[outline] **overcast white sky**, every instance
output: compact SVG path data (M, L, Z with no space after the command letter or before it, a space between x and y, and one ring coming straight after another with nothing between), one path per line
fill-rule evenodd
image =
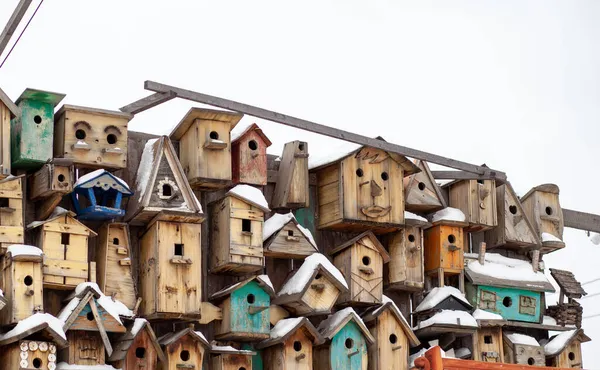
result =
M296 2L262 1L46 0L12 55L0 71L0 86L15 100L26 86L68 94L64 102L114 110L148 94L143 89L143 81L149 79L243 102L371 136L382 135L389 141L505 171L520 196L533 186L552 181L560 186L562 207L600 213L599 173L597 169L600 108L600 1L335 1L329 0ZM600 248L590 244L582 231L565 230L566 250L545 257L548 265L573 270L581 282L600 277ZM185 101L173 101L136 116L129 129L167 134L193 104ZM313 154L330 140L257 120L274 143L269 152L280 154L283 143L296 139L306 139ZM586 331L597 342L584 345L585 368L600 369L600 355L591 351L600 344L600 317L584 320ZM0 24L5 24L18 0L0 1ZM600 313L600 297L584 299L584 316ZM600 292L600 283L585 285L589 293ZM40 2L34 0L31 10Z

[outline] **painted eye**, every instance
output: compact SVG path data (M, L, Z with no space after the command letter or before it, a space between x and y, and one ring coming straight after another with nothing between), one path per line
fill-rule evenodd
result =
M356 175L359 177L363 177L364 173L362 169L361 170L360 168L356 170Z
M381 175L382 180L387 181L389 178L389 176L387 172L382 172Z

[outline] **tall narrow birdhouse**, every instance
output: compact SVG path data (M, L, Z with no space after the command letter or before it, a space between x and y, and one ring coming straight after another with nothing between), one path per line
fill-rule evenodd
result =
M313 156L309 157L309 168L311 172L316 173L317 181L318 211L318 228L345 231L363 231L368 229L378 233L394 232L404 224L404 197L403 178L421 170L404 156L368 147L360 147L353 144L337 151L333 155Z
M187 328L177 332L169 333L159 338L158 340L163 350L165 357L165 361L161 369L167 370L190 369L202 369L206 351L210 348L210 346L203 334L199 331L195 331L191 328Z
M54 155L58 158L72 159L74 163L81 167L104 168L127 168L127 125L133 116L129 113L69 105L63 105L56 114L54 125Z
M310 203L309 198L308 145L306 142L298 141L294 141L285 144L279 165L278 175L272 200L272 207L276 209L282 208L287 209L308 208Z
M201 224L195 224L160 221L154 221L146 230L140 240L139 273L139 280L140 284L139 293L142 298L140 311L147 319L176 318L180 317L191 318L200 318L200 312L202 283L201 232Z
M14 118L11 122L11 150L12 166L15 168L30 169L36 169L48 161L53 158L54 109L66 95L27 88L17 100L16 105L21 109L21 115Z
M99 238L96 251L96 280L101 290L108 296L114 297L122 302L130 309L134 309L137 299L136 290L131 268L131 250L128 225L124 223L110 223L103 225L99 231Z
M535 338L523 334L503 332L504 358L504 363L537 366L545 366L546 361L545 360L544 348L539 344Z
M222 188L230 185L232 181L231 150L230 132L237 124L244 115L232 112L197 108L192 108L170 134L171 140L179 141L180 160L184 171L191 186L195 189L209 189Z
M0 323L3 325L15 324L37 312L43 312L44 308L43 299L42 264L44 256L40 249L32 246L22 245L11 245L2 259L2 279L0 285L6 299L9 303L7 307L0 312Z
M497 217L496 194L496 187L495 180L457 180L449 183L443 186L448 189L449 195L449 206L461 210L465 216L465 220L469 225L464 229L471 232L477 232L493 228L498 225Z
M257 124L254 123L244 128L236 127L231 133L232 179L235 184L242 183L254 185L263 186L267 184L267 155L266 150L272 143Z
M161 220L194 223L199 223L203 221L204 217L200 203L188 183L171 141L165 135L157 139L150 140L146 143L138 169L135 188L138 192L129 200L126 218L133 225L144 225L156 218Z
M559 189L557 185L551 184L543 184L532 189L521 198L521 202L525 213L531 222L533 227L540 237L542 242L541 252L548 253L564 248L563 235L564 221L561 207L559 201Z
M136 318L134 322L127 328L127 332L118 338L113 342L114 346L113 353L108 359L109 363L122 370L152 370L157 369L159 365L166 365L166 359L158 340L148 321L142 318Z
M121 209L121 205L123 198L133 195L127 184L121 179L103 169L99 169L80 177L77 181L71 194L73 204L79 219L86 220L109 220L125 215L125 210Z
M22 244L24 241L24 236L23 219L24 209L22 183L24 176L11 177L0 180L0 191L2 196L0 198L0 254L4 253L7 247L13 244Z
M447 207L446 201L428 166L427 162L417 160L415 164L421 171L404 178L403 182L405 191L405 208L407 211L421 213L429 213L437 211Z
M390 289L412 291L417 291L423 289L424 285L423 250L423 232L420 227L407 227L387 236L387 244L390 256L390 261L388 265L388 270L387 283Z
M477 333L474 339L474 343L473 347L477 349L473 352L473 359L476 361L498 363L503 362L504 356L502 326L482 326L477 330Z
M292 213L284 214L275 213L264 223L263 232L263 252L266 257L303 259L312 254L318 252L318 248L314 239L309 230L300 225Z
M583 365L581 348L581 344L592 340L584 333L583 329L575 329L573 330L567 331L554 336L544 345L544 349L546 358L546 366L562 368L575 368L582 369Z
M488 249L499 247L527 250L537 248L541 245L541 241L537 232L533 227L519 200L510 183L506 182L496 188L497 212L498 226L492 229L485 231L485 239Z
M0 178L8 177L11 173L11 134L10 136L11 128L11 120L21 115L21 111L17 106L5 93L1 88L0 90Z
M88 281L89 274L88 251L88 239L97 235L95 232L74 218L74 213L62 210L65 213L57 213L45 221L36 221L27 226L27 231L35 230L36 245L45 253L43 269L43 280L45 288L58 289L72 289L82 282Z
M375 341L370 347L368 352L369 354L368 369L384 369L405 370L409 370L409 348L420 345L419 341L413 332L410 326L394 302L386 296L383 296L383 305L379 307L370 309L363 314L362 318L364 322L369 329Z
M60 161L45 164L31 176L29 198L32 200L37 200L49 197L55 194L59 194L64 195L69 193L73 190L74 182L74 169L72 165L60 164Z
M323 254L315 253L305 259L303 263L297 271L287 280L279 291L274 304L283 306L288 310L299 316L320 315L330 313L340 294L348 292L348 285L342 274Z
M313 345L321 344L322 340L321 336L316 329L307 318L299 317L295 318L285 319L278 322L271 331L270 338L257 344L257 348L264 349L263 356L265 365L264 370L312 370L313 366Z
M253 358L256 357L257 352L249 350L239 350L229 346L224 346L212 345L211 352L211 358L210 362L212 370L237 370L244 369L248 370L253 368Z
M264 265L263 248L263 228L264 214L269 212L268 204L261 191L248 185L238 185L225 194L224 198L212 204L211 213L211 260L210 267L212 273L245 274L262 271Z
M340 270L344 276L350 290L346 293L342 293L338 299L337 303L347 305L372 305L382 303L383 283L383 264L390 261L390 257L385 249L371 231L367 231L333 249L330 253L333 257L333 263Z
M330 315L326 320L322 320L317 330L323 338L324 342L313 349L313 369L318 370L340 370L344 369L363 370L368 368L368 346L375 344L375 339L371 334L361 319L351 307L349 307Z
M214 294L210 297L210 301L219 305L222 311L223 317L222 321L215 327L215 340L252 341L262 340L269 338L270 326L270 319L269 310L271 299L276 296L268 276L264 275L259 275L235 284Z

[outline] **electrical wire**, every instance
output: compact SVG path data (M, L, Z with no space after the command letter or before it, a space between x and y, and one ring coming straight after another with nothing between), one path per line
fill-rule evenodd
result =
M596 313L598 314L588 315L590 316L585 316L581 319L587 319L591 318L600 317L600 313Z
M6 61L11 54L13 50L20 40L26 30L38 11L44 1L45 0L41 0L23 29L15 42L0 65L0 69L4 65Z
M593 279L589 281L585 282L581 284L582 286L585 285L598 281L600 281L600 276L599 278Z

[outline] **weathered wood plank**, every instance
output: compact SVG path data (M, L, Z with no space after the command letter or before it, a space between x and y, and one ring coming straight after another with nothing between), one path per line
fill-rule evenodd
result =
M2 34L0 34L0 55L2 54L7 45L19 24L26 12L30 5L33 0L21 0L16 6L14 11L3 30Z
M119 108L120 111L130 113L134 115L171 100L177 96L174 92L169 91L167 92L159 93L155 93L132 103L123 107Z
M490 172L483 174L479 174L466 171L430 171L435 179L460 180L483 180L496 179L499 185L503 184L507 177L504 174L498 175L498 172L494 170L490 170Z
M600 215L582 212L563 208L562 211L564 223L564 226L572 228L600 233Z

